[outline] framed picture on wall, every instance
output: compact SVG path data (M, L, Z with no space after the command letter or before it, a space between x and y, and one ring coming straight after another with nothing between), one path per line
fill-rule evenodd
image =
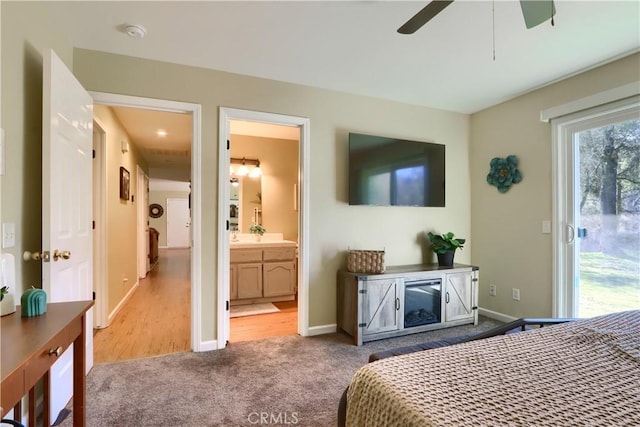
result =
M129 171L125 168L121 166L120 169L120 199L125 200L129 200L130 194L130 175Z

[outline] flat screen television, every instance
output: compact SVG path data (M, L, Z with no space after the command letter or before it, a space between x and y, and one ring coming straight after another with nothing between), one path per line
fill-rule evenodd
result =
M418 141L414 141L353 133L349 133L349 205L401 206L445 207L445 145Z

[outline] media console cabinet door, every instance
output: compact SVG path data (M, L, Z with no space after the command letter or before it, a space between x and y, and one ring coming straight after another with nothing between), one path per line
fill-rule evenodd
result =
M400 328L400 308L399 287L396 279L378 279L364 281L363 289L365 293L361 293L362 315L362 319L363 335L366 335L397 330Z
M446 275L445 290L445 321L449 322L457 320L468 319L474 317L474 301L472 281L474 275L470 272L461 272L459 273L451 273Z

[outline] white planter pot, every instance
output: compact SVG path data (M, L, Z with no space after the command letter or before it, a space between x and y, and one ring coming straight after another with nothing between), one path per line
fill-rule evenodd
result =
M15 303L13 294L7 294L4 298L0 303L0 315L3 316L13 313L16 311L16 305Z

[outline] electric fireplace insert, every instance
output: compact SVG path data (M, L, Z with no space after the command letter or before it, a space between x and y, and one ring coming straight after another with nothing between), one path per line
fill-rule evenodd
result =
M426 325L441 322L441 301L442 279L433 279L409 282L405 282L404 303L404 328Z

